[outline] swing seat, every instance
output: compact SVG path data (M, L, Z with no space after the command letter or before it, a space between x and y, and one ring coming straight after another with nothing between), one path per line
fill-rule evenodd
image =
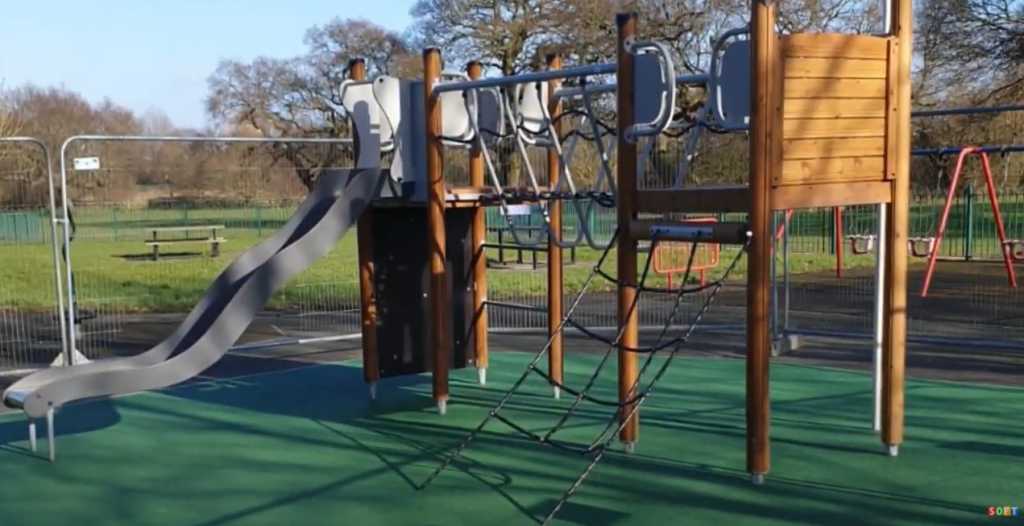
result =
M1003 247L1004 251L1013 262L1024 262L1024 240L1014 239L1016 240L1008 240L1003 243Z
M936 237L916 237L908 239L908 250L912 257L921 258L929 257L932 253L936 244Z
M861 255L873 253L875 249L876 235L848 235L847 239L850 243L850 249L853 255Z

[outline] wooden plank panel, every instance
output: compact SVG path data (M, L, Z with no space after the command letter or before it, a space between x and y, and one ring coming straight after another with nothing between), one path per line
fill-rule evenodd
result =
M884 156L874 157L854 157L796 160L783 160L779 185L806 184L828 182L879 181L884 180L885 160Z
M875 119L843 119L835 120L813 119L785 119L782 124L783 140L834 138L856 138L883 137L885 133L886 119L879 118Z
M792 99L785 101L783 110L785 119L798 118L810 119L814 118L825 119L872 118L883 118L887 116L886 99L882 98L866 98L862 99Z
M880 60L872 59L843 59L821 58L789 57L784 62L784 77L788 79L801 78L833 78L856 79L885 79L887 75L888 64L884 57Z
M885 79L853 79L817 78L815 79L785 79L783 89L783 95L786 100L797 99L844 99L885 98L887 85Z
M882 156L886 154L886 145L884 137L872 137L868 138L838 138L816 139L796 139L784 140L782 146L782 160L797 160L827 158L854 157L867 157Z
M847 100L861 101L866 99L791 99L784 102L784 119L828 119L832 120L844 118L840 116L847 111ZM845 118L882 118L886 117L884 97L876 99L867 99L876 101L874 106L881 110L873 114L858 116L853 115ZM852 106L854 110L865 107L864 105L856 104ZM797 109L804 110L802 114L796 113ZM858 113L867 113L863 110Z
M887 203L891 201L892 195L892 184L887 182L852 182L848 183L830 183L805 185L783 186L773 188L771 197L772 209L778 210L841 206L849 206L867 204Z
M888 38L836 33L805 33L780 36L780 45L784 57L831 58L872 59L884 59L887 54L887 48Z

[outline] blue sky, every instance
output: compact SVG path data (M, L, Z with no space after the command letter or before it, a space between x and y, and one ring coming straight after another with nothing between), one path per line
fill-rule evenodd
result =
M178 126L200 127L206 122L202 101L206 93L205 80L222 58L247 60L262 55L286 57L302 53L305 29L337 17L367 19L389 28L402 29L411 23L408 14L412 0L50 0L46 1L4 1L4 14L0 29L0 78L8 88L30 82L40 85L61 85L78 92L95 102L107 97L141 113L154 106L165 111Z

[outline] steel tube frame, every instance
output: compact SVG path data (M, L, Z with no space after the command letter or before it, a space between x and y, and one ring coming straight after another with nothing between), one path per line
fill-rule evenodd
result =
M975 147L969 146L962 146L912 150L911 156L936 156L957 155L965 149L971 148L975 151L988 154L999 153L1019 153L1024 152L1024 145L1010 145L1006 146L998 145L991 145L987 146L979 146Z
M299 346L320 343L329 343L356 340L361 339L362 335L358 333L330 336L303 338L287 338L253 342L237 345L231 348L231 352L247 352L270 349L289 346Z
M485 78L480 80L442 83L434 86L432 92L435 96L443 93L494 88L511 87L520 84L532 82L546 82L552 80L566 79L570 78L614 74L617 66L613 63L606 63L555 70L532 72L509 76Z
M554 97L561 99L570 99L581 98L585 92L587 95L609 94L617 91L618 84L614 82L593 86L579 87L581 86L560 88L554 92ZM695 75L681 74L676 77L676 84L679 86L698 86L707 84L711 77L707 74L699 74Z

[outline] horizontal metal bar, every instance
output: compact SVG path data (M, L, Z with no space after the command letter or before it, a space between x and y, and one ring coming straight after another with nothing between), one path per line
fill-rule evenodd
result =
M1005 341L999 342L986 339L931 336L921 336L907 335L907 343L922 344L927 344L945 347L947 346L962 347L966 341L970 341L971 348L982 348L1004 350L1024 350L1024 342ZM855 339L862 340L873 339L874 335L868 331L862 332L820 330L788 329L783 333L799 335Z
M975 147L969 146L964 146L948 147L933 149L918 149L912 150L911 155L916 156L936 156L955 155L968 148L976 148L987 154L998 153L1017 153L1024 152L1024 145L990 145L986 146L979 146Z
M931 110L918 110L911 113L911 117L931 117L944 116L973 115L992 114L1024 111L1024 105L1003 105L998 106L967 108L955 108Z
M354 142L353 138L304 138L270 137L265 138L253 137L188 136L118 136L96 135L80 135L68 138L65 142L64 146L76 141L142 142L189 142L212 143L266 143L270 144L291 143L326 144L349 144Z
M524 335L535 334L540 335L547 334L547 328L516 327L496 328L488 327L488 333L497 335L506 334L520 334ZM697 331L707 333L715 333L741 331L746 328L743 324L726 324L702 323L698 326ZM587 330L592 333L618 334L619 328L611 326L588 326ZM664 326L639 326L639 332L660 332L664 330ZM564 327L563 332L568 334L583 335L587 334L572 327ZM690 327L686 325L673 325L672 329L676 332L683 332Z
M448 82L435 85L433 91L435 95L447 92L457 92L478 89L509 87L530 82L541 82L578 77L602 75L615 73L617 68L613 62L605 64L597 64L563 69L524 73L517 75L487 78L464 82Z
M518 310L523 310L531 312L535 312L544 313L548 312L548 309L544 307L506 302L487 300L482 303L486 306L500 307Z
M710 80L710 76L707 74L682 74L676 77L676 85L701 85L705 84Z
M546 245L542 246L528 246L512 244L486 243L482 243L481 248L488 249L493 249L514 251L535 252L547 252L548 248Z
M304 338L287 338L270 340L253 342L234 346L229 350L232 352L248 352L290 346L294 346L309 345L319 343L327 343L356 340L362 338L360 333L353 334L318 337Z
M555 91L555 98L562 99L579 98L585 93L591 95L595 95L613 93L617 90L617 84L616 82L597 85L572 87L564 87ZM698 85L705 85L709 80L709 75L705 74L700 74L696 75L680 75L676 77L676 84L681 86Z

